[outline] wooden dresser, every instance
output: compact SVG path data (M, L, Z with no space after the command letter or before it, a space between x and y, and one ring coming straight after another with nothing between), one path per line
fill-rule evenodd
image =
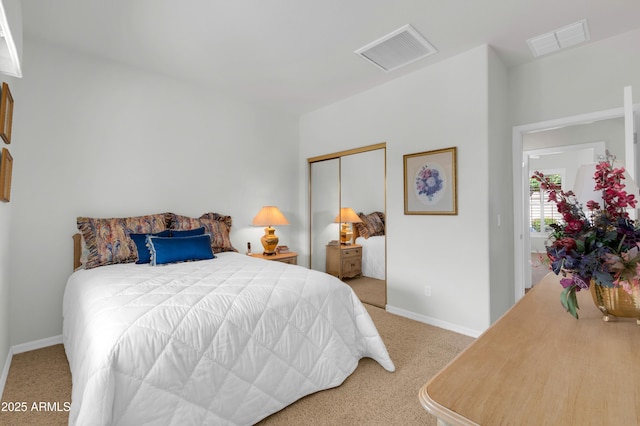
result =
M500 319L419 391L419 398L424 408L438 418L438 425L640 425L640 327L634 319L617 318L615 322L604 322L588 291L578 292L580 320L576 320L562 308L559 299L562 288L556 275L550 273Z
M339 278L352 278L362 274L362 246L358 244L353 244L349 245L326 245L326 272Z

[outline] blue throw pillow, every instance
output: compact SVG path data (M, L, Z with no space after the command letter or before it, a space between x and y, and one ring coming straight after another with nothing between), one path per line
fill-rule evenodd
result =
M146 243L146 237L149 235L164 237L170 237L170 230L165 230L160 232L151 234L143 234L133 233L129 234L130 238L134 241L137 249L138 257L136 264L141 264L150 263L151 255Z
M185 237L189 236L202 235L206 232L204 227L199 227L201 228L186 230L171 230L171 232L170 236L173 237Z
M202 260L215 258L211 248L211 234L204 234L195 236L166 238L168 237L147 236L147 242L151 255L151 259L150 264L155 265L195 260Z

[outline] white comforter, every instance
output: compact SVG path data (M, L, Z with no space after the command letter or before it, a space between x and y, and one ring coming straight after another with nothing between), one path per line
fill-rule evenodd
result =
M251 258L237 253L221 253L213 260L159 266L122 264L77 271L69 278L64 297L64 343L71 370L73 383L70 424L89 425L119 424L198 425L252 424L310 393L340 385L355 369L361 357L372 357L388 371L394 371L394 366L368 313L348 286L332 276L297 266Z

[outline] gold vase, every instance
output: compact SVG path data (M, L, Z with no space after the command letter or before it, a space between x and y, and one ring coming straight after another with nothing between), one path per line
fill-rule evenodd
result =
M608 287L597 285L592 279L590 287L590 291L595 304L603 314L603 321L611 321L614 317L635 318L637 323L640 325L640 289L633 287L630 295L624 288L619 286L615 287Z

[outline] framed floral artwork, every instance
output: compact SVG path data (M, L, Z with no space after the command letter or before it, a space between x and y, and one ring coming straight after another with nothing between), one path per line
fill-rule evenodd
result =
M457 147L404 155L404 212L408 215L457 215L457 182L456 161Z
M0 201L6 202L10 202L11 183L13 159L8 149L2 148L0 156Z
M0 136L4 141L5 143L10 144L11 140L13 108L14 101L7 83L3 81L0 97Z

